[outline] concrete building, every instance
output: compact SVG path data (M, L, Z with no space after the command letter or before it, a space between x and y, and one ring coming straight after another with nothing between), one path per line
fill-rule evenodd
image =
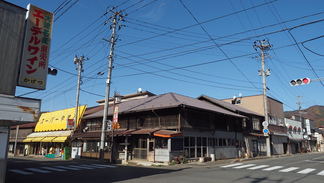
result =
M300 121L297 121L290 119L285 118L285 124L287 128L288 142L289 142L288 147L289 145L289 153L295 154L296 153L300 153L302 148L302 141L306 141L303 139L302 125Z
M271 154L286 154L288 145L287 134L287 130L284 123L284 118L283 103L277 100L270 97L266 97L268 98L267 102L268 116L268 120L269 124L268 128L270 132ZM229 103L236 103L234 104L255 112L265 117L264 110L264 104L263 95L256 95L254 96L238 97L234 99L233 98L229 99L222 100Z

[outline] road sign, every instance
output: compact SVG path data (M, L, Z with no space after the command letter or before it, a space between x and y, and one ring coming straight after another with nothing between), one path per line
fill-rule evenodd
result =
M263 128L263 133L268 134L269 132L269 131L266 127L264 130Z
M265 121L261 124L265 127L269 126L268 125L268 122Z

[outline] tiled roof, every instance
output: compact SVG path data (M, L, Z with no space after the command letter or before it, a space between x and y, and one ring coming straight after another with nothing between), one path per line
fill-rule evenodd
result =
M119 108L118 110L119 114L131 113L136 112L161 109L170 108L174 108L183 105L183 107L190 107L202 110L207 110L209 111L237 117L244 118L245 116L240 115L224 109L215 105L193 98L177 94L170 93L154 96L141 99L136 99L124 102L118 104ZM88 119L102 117L103 115L103 108L102 110L95 112L84 117L81 119ZM112 115L113 111L112 107L108 107L108 115Z

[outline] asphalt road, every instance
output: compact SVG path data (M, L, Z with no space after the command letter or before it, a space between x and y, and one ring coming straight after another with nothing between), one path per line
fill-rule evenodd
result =
M85 161L37 161L33 159L9 158L8 161L6 183L34 182L55 183L75 182L82 183L91 182L95 183L108 182L148 182L152 183L169 182L185 183L192 182L209 182L226 183L230 182L249 183L286 183L290 182L303 183L307 182L311 183L324 182L324 153L307 153L284 157L238 162L231 163L231 160L205 163L195 163L182 165L159 167L153 167L114 165L93 160Z

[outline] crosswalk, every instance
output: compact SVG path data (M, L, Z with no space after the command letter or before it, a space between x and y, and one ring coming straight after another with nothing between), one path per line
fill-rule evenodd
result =
M220 168L224 168L243 169L253 170L270 171L277 171L283 173L294 172L298 174L307 174L312 173L316 172L316 174L317 175L324 176L324 170L319 171L321 172L317 172L316 171L316 169L312 168L305 168L303 169L299 167L291 167L277 166L263 165L249 164L239 163L235 163L233 164L225 165L220 167Z
M21 170L19 169L8 169L8 171L23 175L29 175L37 173L45 173L62 172L71 171L88 170L106 168L117 168L117 166L112 165L94 164L89 164L87 165L73 165L57 166L47 167L29 168L25 168Z

